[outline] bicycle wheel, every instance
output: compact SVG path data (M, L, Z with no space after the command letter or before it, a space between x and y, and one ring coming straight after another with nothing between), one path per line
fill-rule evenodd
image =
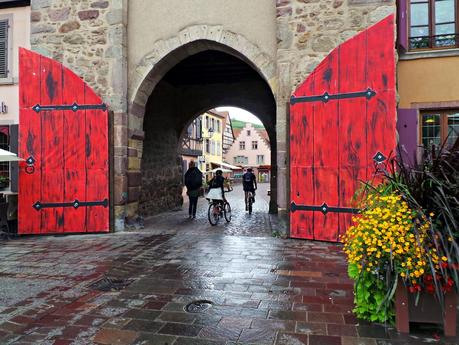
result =
M229 203L227 201L224 206L224 215L226 222L230 222L231 220L232 215L231 212L231 207Z
M209 223L213 226L217 225L220 219L220 217L219 212L215 212L213 208L217 206L213 203L210 203L208 210L208 217Z
M249 214L252 214L252 195L251 192L248 198L248 210Z

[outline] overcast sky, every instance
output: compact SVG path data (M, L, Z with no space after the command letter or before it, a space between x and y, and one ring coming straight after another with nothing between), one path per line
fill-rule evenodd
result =
M249 122L257 124L262 124L262 122L255 116L251 113L247 111L240 108L230 107L219 107L215 109L218 111L228 111L230 115L231 119L235 119L240 120L245 122Z

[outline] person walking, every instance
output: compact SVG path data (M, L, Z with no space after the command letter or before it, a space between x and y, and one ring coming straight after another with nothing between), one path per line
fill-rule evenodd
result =
M187 194L189 198L189 218L196 218L197 203L201 187L202 187L202 177L203 177L202 173L195 165L195 161L190 161L189 168L185 174L185 185L187 189Z

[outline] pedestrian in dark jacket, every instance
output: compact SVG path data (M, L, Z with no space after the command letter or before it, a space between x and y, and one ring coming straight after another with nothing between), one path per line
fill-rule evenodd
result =
M202 177L203 177L202 173L195 165L195 161L190 161L189 168L185 174L185 185L187 188L187 194L189 198L189 218L196 218L196 212L198 199L201 187L202 187Z

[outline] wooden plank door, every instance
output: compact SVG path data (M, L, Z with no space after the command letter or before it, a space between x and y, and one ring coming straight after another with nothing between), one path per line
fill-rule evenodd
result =
M18 220L18 234L27 234L102 232L109 232L109 182L108 113L104 102L75 74L55 61L28 50L21 48L19 52L20 75L19 82L20 107L19 122L19 156L27 160L20 164L19 175Z
M290 233L291 237L337 242L340 236L350 224L352 215L357 211L352 203L352 197L362 181L372 180L378 168L394 150L396 145L396 129L394 19L392 15L343 43L330 53L297 89L291 97L290 114Z

